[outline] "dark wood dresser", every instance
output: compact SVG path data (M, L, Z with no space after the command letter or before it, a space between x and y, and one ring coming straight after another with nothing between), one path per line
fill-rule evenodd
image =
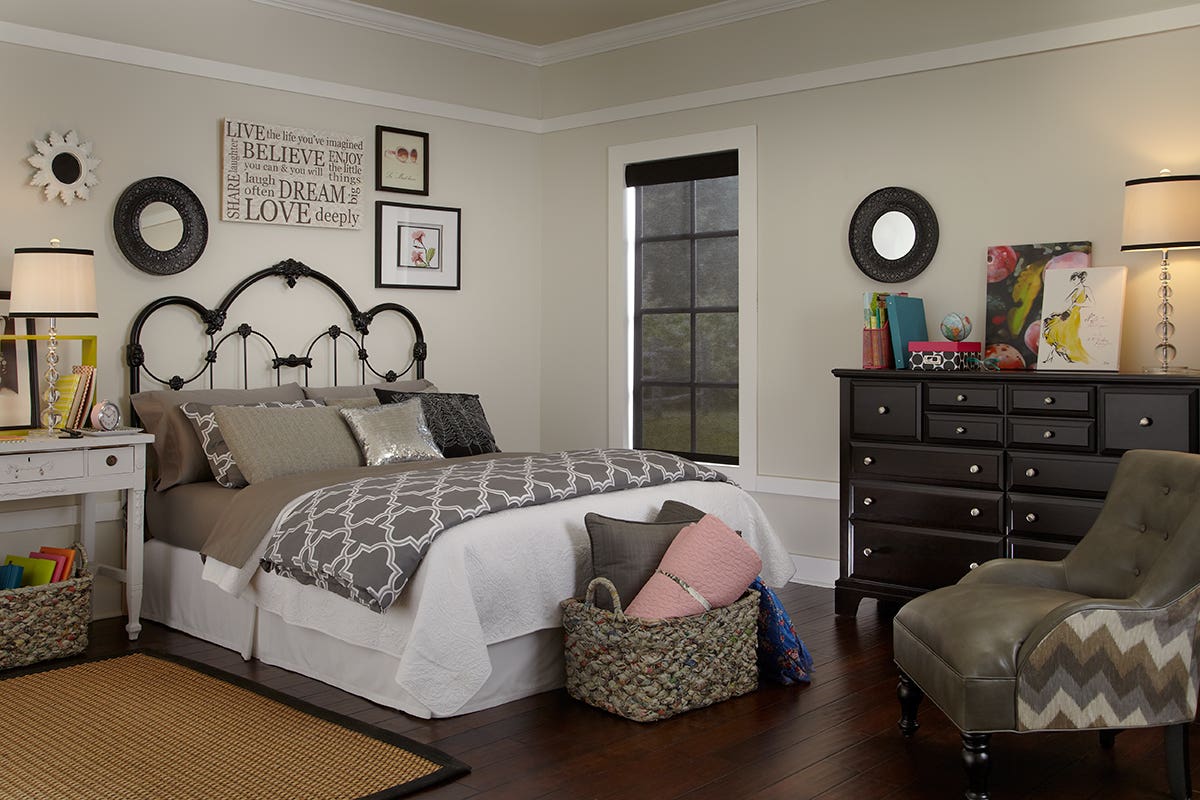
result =
M996 557L1059 559L1087 532L1098 513L1122 452L1137 448L1198 452L1198 377L1113 373L1027 372L944 372L897 370L834 370L840 381L840 579L836 582L835 611L853 615L864 596L899 604L928 590L953 583L978 564Z

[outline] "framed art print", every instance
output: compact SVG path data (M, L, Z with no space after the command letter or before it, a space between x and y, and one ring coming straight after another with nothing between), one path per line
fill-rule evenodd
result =
M38 427L38 385L36 345L34 340L15 337L33 335L31 319L14 319L8 315L10 291L0 291L0 385L0 430L29 429Z
M376 190L428 196L429 192L429 137L427 133L376 125Z
M376 288L460 289L460 231L461 209L376 201Z

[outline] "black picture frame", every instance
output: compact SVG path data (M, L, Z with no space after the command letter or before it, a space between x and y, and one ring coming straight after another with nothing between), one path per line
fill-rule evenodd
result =
M461 289L461 208L430 206L376 200L376 237L375 288ZM431 262L424 266L418 262L425 257Z
M128 186L118 199L113 216L114 235L119 248L127 260L140 271L155 275L172 275L183 271L195 264L205 250L208 237L208 220L202 203L192 190L177 180L162 175L139 180ZM157 202L164 203L179 215L182 226L182 234L177 244L167 250L160 250L150 244L143 235L141 214L150 205Z
M376 130L376 190L425 196L429 196L429 133L377 125ZM396 154L402 150L406 153L402 158Z
M39 402L36 342L5 338L0 340L0 430L25 430L39 427ZM11 292L3 289L0 293L0 331L4 336L33 335L33 319L17 319L7 315Z

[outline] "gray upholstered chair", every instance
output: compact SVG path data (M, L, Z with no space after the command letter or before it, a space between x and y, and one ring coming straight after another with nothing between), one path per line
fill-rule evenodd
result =
M1153 451L1130 451L1122 459L1100 515L1088 533L1062 562L999 559L983 564L956 584L917 597L900 610L894 620L894 658L900 669L901 732L910 737L917 729L917 705L927 695L962 730L963 760L968 776L967 800L985 800L991 733L1099 729L1102 746L1110 747L1121 728L1165 726L1168 781L1173 798L1191 797L1187 733L1197 711L1197 625L1200 613L1200 455Z

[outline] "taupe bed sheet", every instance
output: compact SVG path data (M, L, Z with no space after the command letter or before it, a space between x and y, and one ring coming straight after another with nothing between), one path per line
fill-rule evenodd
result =
M163 492L151 490L146 492L146 525L149 536L174 546L198 552L211 533L214 525L226 508L242 490L224 487L213 481L174 486Z

